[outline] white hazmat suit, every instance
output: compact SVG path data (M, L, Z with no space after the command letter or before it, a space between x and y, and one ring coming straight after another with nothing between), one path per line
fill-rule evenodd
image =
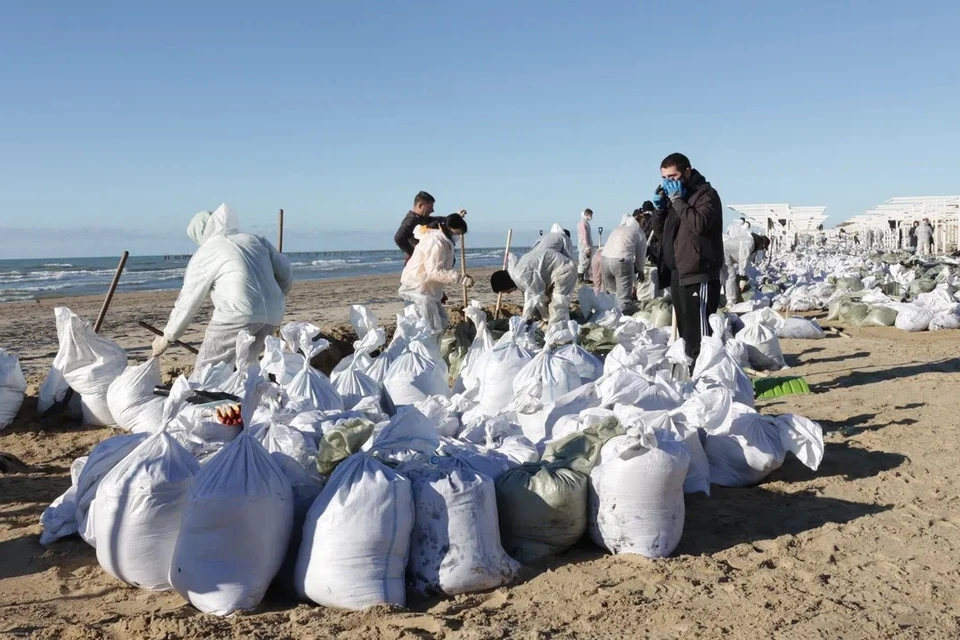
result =
M449 322L449 317L442 304L445 285L463 285L465 280L469 287L473 285L473 280L454 269L454 243L439 229L434 229L421 225L414 230L414 236L418 242L410 259L405 266L401 275L401 286L398 293L405 302L416 306L421 316L427 320L434 334L438 336L445 331Z
M199 247L190 260L185 271L183 285L163 333L163 338L169 342L179 339L185 332L209 293L215 307L194 365L196 371L209 364L234 363L237 333L244 328L256 339L250 349L256 354L262 350L265 337L273 333L281 323L285 310L285 296L291 288L293 280L290 262L263 237L240 232L236 215L225 203L213 213L204 211L195 215L188 226L187 234Z
M643 272L646 257L647 241L637 220L630 214L625 214L621 220L621 224L612 231L602 253L602 275L605 290L616 294L618 305L622 313L633 314L636 310L636 301L634 290L637 280L637 272Z
M923 256L931 256L934 231L933 227L927 222L922 222L916 229L916 233L918 244L918 255Z
M515 285L524 292L525 299L523 313L524 320L534 320L547 317L550 325L560 322L568 322L570 301L577 282L577 266L572 258L571 243L560 226L555 224L530 251L518 260L512 254L509 261L508 272Z
M746 270L756 252L755 240L749 226L745 225L741 222L736 222L729 227L723 238L724 256L724 266L725 294L728 306L741 302L739 287L737 279L738 275L743 277L747 275Z

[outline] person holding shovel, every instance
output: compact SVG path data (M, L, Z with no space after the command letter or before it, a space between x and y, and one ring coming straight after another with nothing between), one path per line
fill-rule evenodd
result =
M244 328L256 339L251 349L253 353L261 352L266 336L273 334L281 323L285 310L285 298L293 283L292 268L287 258L262 236L240 232L235 212L223 203L214 213L203 211L195 215L188 226L187 234L199 247L186 266L182 288L161 336L155 339L152 346L152 357L160 356L184 334L209 293L214 309L193 369L199 370L208 365L222 363L234 364L237 333Z
M459 285L468 289L474 286L473 278L454 269L454 250L453 237L467 234L467 224L460 214L451 214L440 222L433 222L419 226L413 231L417 242L410 260L406 264L401 275L401 285L398 292L407 305L415 305L424 317L439 340L449 323L449 317L443 306L444 294L444 285Z

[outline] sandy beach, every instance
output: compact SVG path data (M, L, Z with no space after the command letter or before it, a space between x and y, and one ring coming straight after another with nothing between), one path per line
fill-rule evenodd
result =
M411 601L406 609L381 607L357 614L303 604L272 591L258 612L226 619L200 614L175 593L153 593L124 585L100 570L94 550L76 536L44 548L38 543L42 510L70 485L69 465L96 443L115 433L113 429L40 422L35 418L36 390L58 348L52 308L63 304L93 321L102 302L98 296L0 305L0 345L18 354L31 387L19 418L0 434L0 450L16 455L32 467L29 473L0 475L0 638L84 639L197 638L313 639L490 638L955 638L960 637L960 501L956 472L960 434L956 396L960 375L960 331L908 333L891 328L846 329L848 337L832 336L820 341L782 341L793 375L805 375L815 393L762 403L757 408L768 413L796 413L818 421L825 428L826 452L821 468L813 473L791 458L761 486L748 489L714 488L712 497L688 496L684 537L674 557L653 562L637 556L608 556L586 541L570 553L526 569L511 587L444 600ZM368 304L386 325L400 308L396 276L298 283L288 301L289 320L308 320L333 332L348 319L348 303ZM101 332L128 349L132 360L146 358L152 336L135 324L140 319L162 328L175 292L117 295ZM163 359L163 369L171 374L191 365L193 356L173 347ZM208 307L183 340L199 344ZM493 303L484 273L476 273L481 302Z

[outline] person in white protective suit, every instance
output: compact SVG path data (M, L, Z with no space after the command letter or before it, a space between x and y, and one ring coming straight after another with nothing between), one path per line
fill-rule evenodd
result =
M924 218L921 224L915 230L915 234L917 239L918 249L918 255L923 256L930 256L932 252L932 247L934 230L928 219Z
M508 269L495 272L491 277L491 286L494 293L509 293L518 289L524 291L523 319L529 323L546 318L550 325L568 322L571 298L577 283L577 266L573 259L570 240L560 225L555 224L528 253L518 260L514 255L510 254Z
M646 258L647 240L637 218L643 214L638 210L633 214L624 214L619 226L612 231L603 249L602 274L605 289L609 292L615 292L618 305L623 313L631 315L637 311L637 303L635 292L638 277L642 281L644 277L644 266Z
M454 269L454 245L452 239L454 235L464 235L467 231L466 223L460 214L451 214L442 222L433 222L414 228L414 236L417 241L412 256L405 266L401 275L401 285L398 292L406 304L416 306L439 339L449 324L449 317L442 303L445 285L474 286L474 279Z
M591 209L587 208L581 213L581 219L578 224L578 274L580 282L591 284L590 277L590 273L591 259L595 248L593 244L591 222L592 224L593 213Z
M753 261L759 252L766 251L769 246L769 239L751 232L750 227L739 223L734 223L728 229L723 238L724 256L724 264L721 275L725 283L724 292L728 306L741 302L740 281L747 276L746 269Z
M202 211L193 216L186 233L199 247L187 264L182 288L163 332L153 343L152 355L156 357L164 353L171 343L182 336L194 318L209 293L215 308L196 359L195 371L209 364L235 362L236 338L239 331L245 329L256 339L251 349L254 354L262 350L265 337L272 334L280 326L285 310L285 298L293 283L292 269L288 259L274 248L271 243L261 236L240 232L236 215L225 203L214 212Z

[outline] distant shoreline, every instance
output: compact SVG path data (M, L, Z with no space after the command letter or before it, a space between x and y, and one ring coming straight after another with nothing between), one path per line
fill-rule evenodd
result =
M118 257L55 258L0 260L0 304L16 302L32 303L39 300L89 295L100 295L108 289L118 264ZM299 281L328 281L361 276L387 276L400 273L404 265L404 256L398 249L393 250L298 252L285 253L293 266L295 279ZM119 283L118 293L172 291L180 288L190 256L131 255ZM467 248L467 264L473 268L495 268L503 263L503 248ZM516 246L515 253L522 254L528 248Z

